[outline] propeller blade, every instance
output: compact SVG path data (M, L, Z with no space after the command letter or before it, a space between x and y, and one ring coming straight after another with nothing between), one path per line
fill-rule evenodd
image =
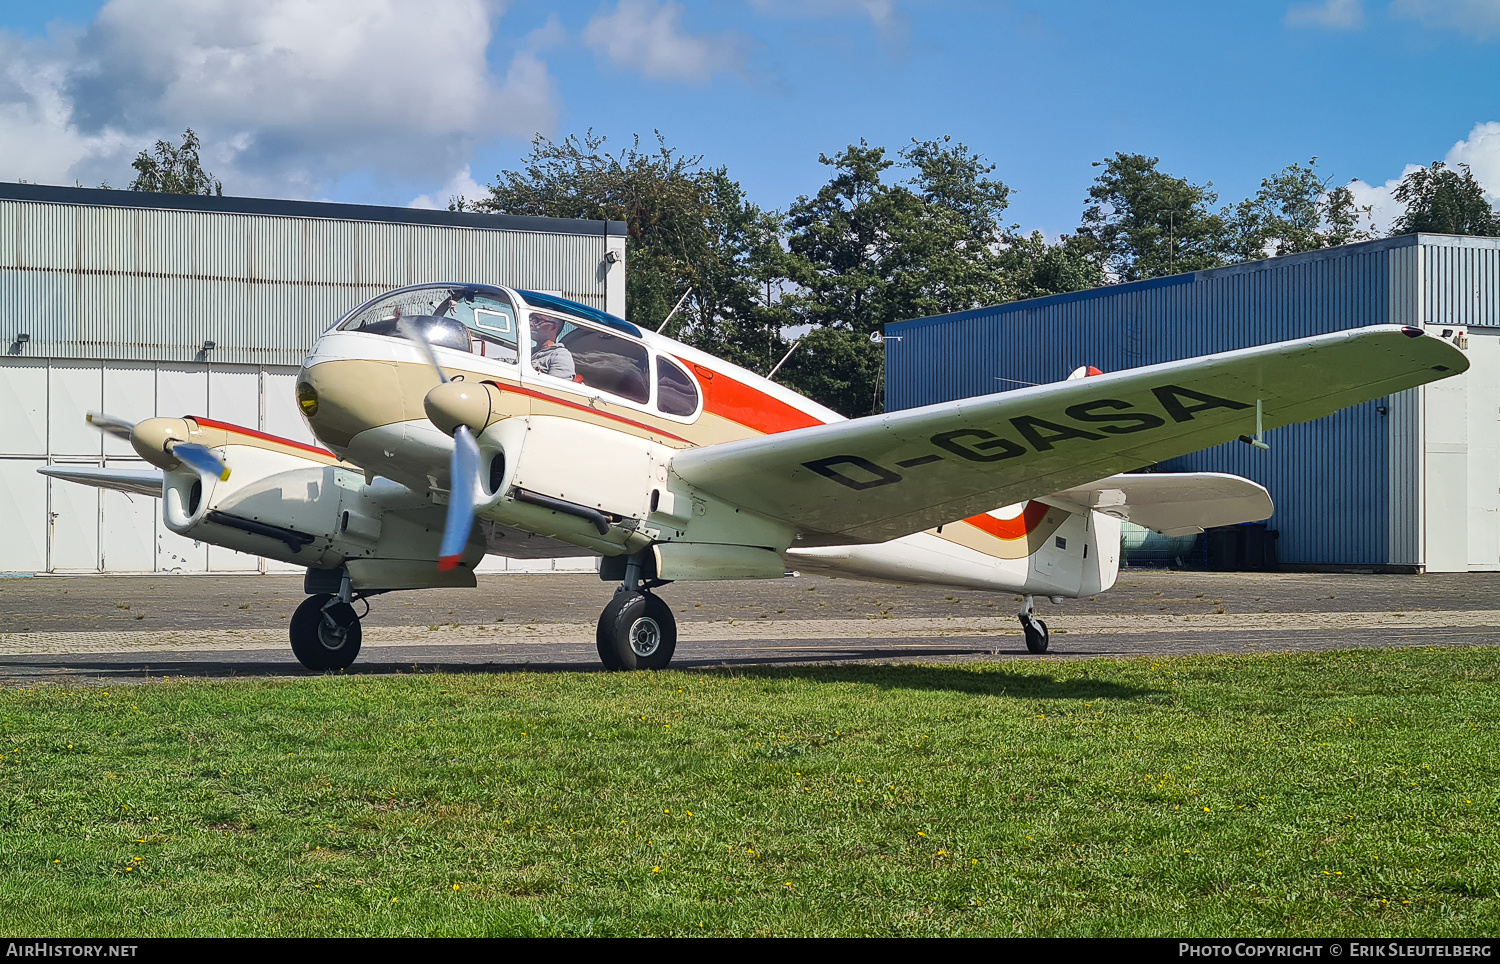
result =
M477 443L467 426L459 425L454 434L455 445L450 464L450 489L448 511L438 564L439 571L449 571L459 564L467 544L473 525L479 466L479 453Z
M86 421L94 428L104 433L129 441L131 434L134 424L123 419L103 413L90 411L86 415Z
M195 443L177 442L169 449L172 456L205 474L226 481L231 473L227 465L205 446Z
M430 343L418 326L403 316L397 319L397 331L420 348L439 379L440 383L444 383L448 381L440 366Z

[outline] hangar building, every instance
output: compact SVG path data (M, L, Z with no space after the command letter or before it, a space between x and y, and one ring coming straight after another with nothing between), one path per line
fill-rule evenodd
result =
M184 539L165 529L155 500L48 479L35 470L50 463L142 466L129 444L88 429L83 415L96 409L129 419L197 414L311 442L293 399L295 372L317 336L345 311L390 288L428 281L489 282L555 293L622 316L625 308L624 224L264 199L173 195L0 183L0 573L66 572L255 571L290 567Z
M1432 571L1500 571L1500 239L1418 234L893 324L885 328L887 408L894 410L1058 380L1082 364L1117 370L1368 325L1391 324L1467 329L1469 372L1347 410L1309 424L1283 427L1268 433L1269 453L1235 442L1166 463L1163 471L1231 471L1267 486L1277 506L1269 525L1279 532L1278 559L1283 564L1380 567Z

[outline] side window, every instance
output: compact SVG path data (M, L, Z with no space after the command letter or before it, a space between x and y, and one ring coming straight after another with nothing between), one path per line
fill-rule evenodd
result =
M697 409L699 401L699 395L696 387L689 376L679 366L662 356L657 357L657 404L661 411L668 414L683 416L692 416Z
M476 307L473 312L471 328L476 336L476 346L481 354L509 364L517 364L519 360L514 316L508 307L493 310Z
M575 371L588 386L641 403L650 401L649 355L644 347L626 339L591 328L578 327L562 335L562 343L572 355Z

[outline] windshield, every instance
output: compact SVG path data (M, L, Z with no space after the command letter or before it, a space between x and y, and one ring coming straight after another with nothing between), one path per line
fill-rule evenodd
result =
M371 301L352 312L337 325L337 329L398 337L397 323L402 320L421 329L433 345L492 355L513 363L516 359L516 332L514 308L504 290L490 286L468 285L426 285L394 291ZM471 337L479 339L480 348L471 347Z

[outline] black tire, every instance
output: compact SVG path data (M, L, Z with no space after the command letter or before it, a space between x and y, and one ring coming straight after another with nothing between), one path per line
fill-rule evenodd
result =
M623 591L615 595L601 613L596 634L596 643L602 661L609 670L661 670L668 665L674 652L677 635L674 617L665 602L650 593Z
M353 607L345 602L326 606L334 597L328 594L319 594L308 597L296 610L290 622L290 636L293 653L307 669L317 671L344 669L353 663L359 652L362 636L360 621ZM327 615L335 625L330 626L325 617L325 605Z
M1046 623L1039 619L1034 618L1028 623L1023 623L1023 631L1028 651L1033 654L1044 654L1048 648L1050 636Z

